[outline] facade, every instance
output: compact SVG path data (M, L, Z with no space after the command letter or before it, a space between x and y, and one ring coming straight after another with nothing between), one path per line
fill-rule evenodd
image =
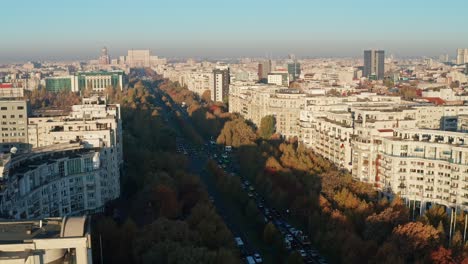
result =
M150 50L128 50L128 53L125 59L126 64L130 67L149 67L150 65Z
M133 68L139 68L150 67L158 65L165 64L166 60L165 59L161 59L156 56L152 56L150 50L128 50L127 56L123 56L120 58L121 62L126 64L128 67Z
M295 61L293 63L289 63L288 66L289 79L293 81L297 80L300 77L301 73L301 64Z
M272 71L272 64L271 60L267 60L269 61L263 61L258 64L258 78L260 82L262 82L266 83L268 78L268 74Z
M71 215L80 215L91 212L100 211L107 202L117 198L120 193L120 168L123 162L122 141L122 129L119 105L108 105L101 97L84 98L83 104L73 106L70 114L66 116L40 117L31 117L28 121L28 144L34 147L31 151L22 153L3 154L0 169L2 175L0 213L8 217L18 219Z
M120 185L119 180L120 176L119 161L116 151L111 147L107 147L102 144L95 146L86 141L76 141L76 143L70 143L58 144L36 149L28 153L13 155L3 166L3 178L2 185L0 211L5 217L15 219L36 219L46 217L53 217L75 215L82 215L102 211L105 203L119 197L120 193Z
M213 89L211 93L211 99L216 102L223 102L228 99L229 95L230 75L230 70L227 66L222 68L218 68L213 70Z
M67 217L63 218L48 218L37 220L13 221L0 221L1 230L0 235L0 262L6 264L34 264L38 263L49 264L63 264L67 263L84 264L92 264L92 259L90 219L83 217Z
M27 142L28 144L27 133L28 135L27 126L28 115L29 109L29 105L27 101L23 100L0 100L0 120L1 124L0 143L0 153L9 152L12 147L16 147L22 150L28 149Z
M468 207L468 148L466 144L468 140L468 135L463 133L414 129L396 129L391 137L382 138L382 145L379 151L379 157L377 165L377 169L382 178L383 190L389 194L397 194L410 200L417 201L421 210L425 210L429 205L436 203L448 207L458 207L466 211Z
M114 89L118 89L123 90L126 84L126 77L123 71L97 71L93 72L79 72L74 75L66 76L49 77L45 78L46 90L52 92L69 91L76 92L83 91L89 89L95 92L102 92L109 87L113 87Z
M264 116L271 115L275 116L276 122L276 131L286 137L293 137L299 135L299 128L298 123L300 110L304 107L305 101L304 99L306 95L294 89L290 89L283 87L268 85L251 85L249 86L231 86L231 93L229 97L229 112L234 113L239 113L247 119L251 120L256 126L260 126L261 120Z
M458 49L457 50L457 64L460 65L467 63L468 63L468 48L460 48Z
M383 50L365 50L364 53L364 63L363 76L370 79L374 79L381 80L384 78L384 74L385 72L384 67L385 55Z
M268 74L268 79L267 83L270 84L287 87L289 86L289 73L284 71L274 71Z
M100 71L96 72L77 72L76 77L79 91L83 91L89 89L96 92L101 92L105 91L109 87L113 87L114 89L118 89L123 90L125 84L124 81L125 77L123 71Z
M211 72L204 71L206 72L188 72L180 75L178 80L181 85L186 87L190 90L196 93L201 96L206 90L212 91L213 90L214 82L214 74Z
M78 87L77 82L75 76L57 76L55 77L49 77L45 78L45 86L47 91L56 93L62 91L71 91L75 92L78 91Z
M101 49L101 53L99 59L99 64L103 65L107 65L110 64L110 56L108 55L108 51L106 47L104 47Z

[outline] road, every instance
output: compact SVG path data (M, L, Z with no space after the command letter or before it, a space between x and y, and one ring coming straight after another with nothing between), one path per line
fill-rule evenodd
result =
M238 167L235 163L235 159L233 153L224 151L223 147L206 140L204 146L195 146L185 139L180 130L176 129L178 135L177 142L178 151L186 155L190 162L190 171L200 176L219 214L222 218L235 237L239 237L244 241L245 255L252 255L258 251L248 239L246 232L236 223L231 220L235 218L232 211L226 207L223 195L220 194L216 187L214 182L204 169L208 159L212 158L218 162L220 167L224 169L225 173L235 175L241 178L244 191L255 201L259 210L263 215L266 221L271 221L281 233L290 252L297 251L301 254L305 263L314 263L323 264L327 263L323 256L321 256L317 249L312 246L309 239L302 231L288 223L284 214L268 205L265 200L242 175L239 175ZM160 100L159 105L165 109L166 114L176 110L181 113L181 118L186 122L192 125L192 121L185 108L177 104L165 92L158 90L159 93L166 96L171 103L174 109L170 109ZM173 127L177 128L176 121L173 116L166 116L167 120L172 123ZM223 155L228 156L228 160L227 164L219 159Z

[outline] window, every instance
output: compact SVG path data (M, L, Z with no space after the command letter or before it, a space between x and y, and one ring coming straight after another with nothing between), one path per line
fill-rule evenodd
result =
M0 109L3 110L7 110L7 107L1 107Z
M24 108L24 106L19 106L18 105L17 110L23 110Z

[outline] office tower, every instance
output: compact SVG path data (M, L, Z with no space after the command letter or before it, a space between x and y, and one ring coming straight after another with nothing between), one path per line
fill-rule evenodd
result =
M457 65L461 65L467 63L468 63L468 48L463 48L465 49L460 48L458 49L457 50Z
M28 133L27 129L28 125L27 122L29 106L26 100L13 100L2 99L0 102L0 120L1 124L0 141L0 153L5 153L10 151L12 147L16 147L20 150L25 150L29 147L27 146L28 140Z
M289 63L288 66L288 72L290 76L290 80L294 81L299 78L299 77L301 73L301 64L296 61L292 62L294 63Z
M101 54L99 60L99 64L104 65L108 65L110 62L110 58L108 54L108 51L106 47L103 47L101 50Z
M363 76L368 78L371 79L382 80L384 77L384 62L385 58L384 51L382 50L365 50L364 53L364 67Z
M230 74L230 69L227 67L220 67L213 70L213 87L211 95L212 100L218 102L223 102L227 99L229 94Z
M263 61L258 64L258 77L260 82L262 82L266 83L267 81L268 75L272 70L272 64L271 60L267 60L269 61Z

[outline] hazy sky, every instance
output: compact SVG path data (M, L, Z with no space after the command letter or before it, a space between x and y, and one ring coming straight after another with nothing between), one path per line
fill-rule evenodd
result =
M380 48L399 56L432 56L444 53L454 56L457 47L468 47L468 0L394 0L390 1L376 0L234 0L228 1L216 0L133 0L129 1L117 0L1 0L2 26L0 41L0 62L36 60L85 59L97 57L102 46L107 46L112 57L123 55L127 49L149 48L157 55L171 57L217 57L262 56L269 54L276 56L286 56L289 52L300 56L360 56L365 48Z

